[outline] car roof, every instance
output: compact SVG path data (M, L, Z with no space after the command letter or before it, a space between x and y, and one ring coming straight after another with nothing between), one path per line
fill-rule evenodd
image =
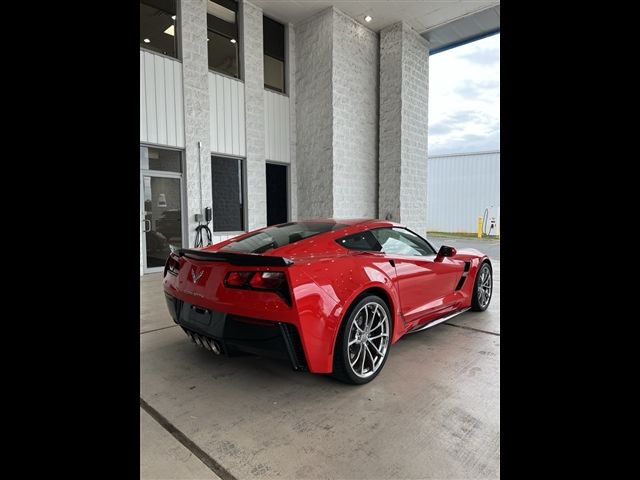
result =
M399 225L393 222L385 220L368 218L350 218L346 219L340 218L319 218L317 219L311 219L299 220L298 223L311 222L328 222L347 225L348 226L360 225L364 226L373 224L388 225Z

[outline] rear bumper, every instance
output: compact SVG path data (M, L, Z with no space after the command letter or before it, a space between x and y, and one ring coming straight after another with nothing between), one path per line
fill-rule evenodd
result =
M308 367L298 330L295 325L290 323L257 319L235 315L213 310L181 300L165 292L165 297L168 309L175 323L181 326L189 336L194 333L216 341L220 346L223 353L227 355L233 355L241 352L288 360L291 364L293 369L307 371Z

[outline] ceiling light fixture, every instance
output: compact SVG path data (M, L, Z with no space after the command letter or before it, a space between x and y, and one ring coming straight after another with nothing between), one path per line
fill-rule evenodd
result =
M144 41L144 43L150 43L150 39L148 38L146 38L142 41Z
M235 44L236 43L236 39L233 39L233 37L230 41L230 42Z
M172 20L176 20L176 15L174 15L170 18L172 18Z
M170 25L164 32L164 33L172 36L175 36L175 29L174 25Z
M364 20L368 23L372 21L372 17L370 15L366 15L364 18Z

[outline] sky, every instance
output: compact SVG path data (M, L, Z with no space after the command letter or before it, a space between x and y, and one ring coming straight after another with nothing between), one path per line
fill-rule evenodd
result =
M429 156L444 154L499 150L500 144L500 33L486 38L430 56L429 61L429 129L428 152Z

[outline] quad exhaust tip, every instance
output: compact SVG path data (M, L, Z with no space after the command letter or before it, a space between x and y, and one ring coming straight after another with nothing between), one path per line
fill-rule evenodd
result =
M211 339L210 341L211 351L213 351L214 354L219 355L220 355L221 351L220 347L217 341Z
M216 340L203 336L199 334L183 328L188 337L195 343L199 346L214 353L214 354L219 355L221 354L221 349L219 344Z

